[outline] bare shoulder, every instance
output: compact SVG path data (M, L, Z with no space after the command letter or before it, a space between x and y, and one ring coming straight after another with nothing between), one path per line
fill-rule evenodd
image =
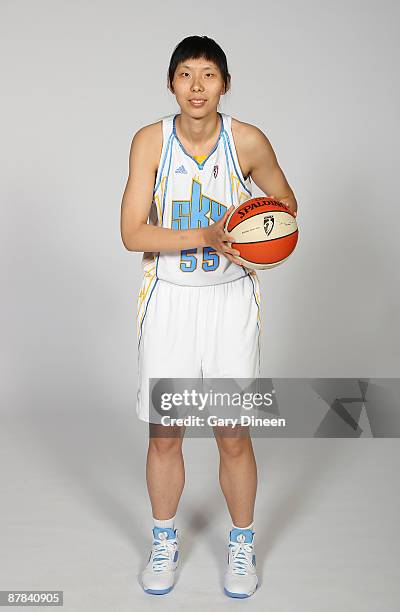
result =
M248 147L252 147L258 143L264 142L268 140L265 134L256 126L249 123L244 122L232 117L232 133L235 140L235 144L245 148Z
M231 128L239 163L244 177L246 178L251 173L255 163L255 160L262 150L269 146L270 148L270 144L265 134L257 127L253 125L239 120L232 117Z
M134 137L140 139L149 139L153 140L162 139L162 120L146 125L142 127L135 133Z
M157 167L158 165L161 153L163 141L162 128L162 122L161 120L154 123L143 126L134 134L132 141L132 153L136 153L138 155L146 155L147 160L152 166Z

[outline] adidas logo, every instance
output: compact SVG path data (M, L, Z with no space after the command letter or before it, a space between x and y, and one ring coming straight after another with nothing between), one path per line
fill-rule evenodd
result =
M176 173L187 174L187 171L183 165L182 165L176 169L175 172Z

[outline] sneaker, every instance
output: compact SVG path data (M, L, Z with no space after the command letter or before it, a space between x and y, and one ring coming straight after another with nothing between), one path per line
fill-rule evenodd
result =
M153 544L148 563L141 576L143 589L148 593L158 595L165 594L171 591L173 587L175 578L175 571L178 565L178 558L179 554L178 547L178 531L171 528L163 528L153 527Z
M254 549L254 532L250 529L232 529L230 532L230 537L228 559L228 567L225 575L224 586L224 593L230 597L237 598L245 598L251 596L257 588L258 584L258 579L256 571L256 561Z

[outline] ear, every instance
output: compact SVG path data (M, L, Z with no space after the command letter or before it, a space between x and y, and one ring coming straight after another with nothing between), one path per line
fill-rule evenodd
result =
M167 76L167 88L170 92L174 94L174 90L172 85L169 80L169 76Z
M226 94L230 89L231 83L231 78L232 77L228 76L226 89L225 90L225 86L223 86L221 94L222 95Z

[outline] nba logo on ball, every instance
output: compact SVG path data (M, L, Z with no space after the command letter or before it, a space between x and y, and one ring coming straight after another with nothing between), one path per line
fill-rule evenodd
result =
M295 217L287 206L272 198L261 197L248 200L232 211L225 224L225 231L234 237L235 241L230 245L241 253L235 257L246 267L257 269L265 269L273 267L285 261L294 250L298 240L298 229Z

